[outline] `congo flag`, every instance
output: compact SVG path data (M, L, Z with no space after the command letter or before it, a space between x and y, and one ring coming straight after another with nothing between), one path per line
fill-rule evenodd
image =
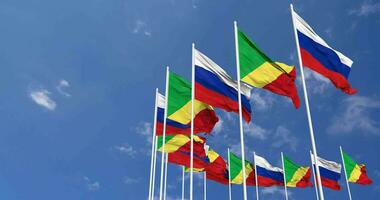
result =
M305 187L312 186L312 184L310 181L311 174L310 169L310 167L302 167L296 164L288 158L289 157L284 156L284 171L286 179L286 186L289 187Z
M229 165L230 169L229 174L230 172L231 182L233 184L243 184L243 178L242 163L241 158L230 152L230 161ZM245 172L246 178L246 184L249 185L255 185L255 179L254 166L250 163L247 161L245 161L245 166L246 174Z
M258 88L263 88L277 94L289 97L293 102L294 105L297 109L300 105L300 101L298 96L297 89L295 84L296 74L296 68L279 62L274 62L268 57L256 46L254 42L249 39L244 33L237 29L238 39L238 46L240 65L240 79L246 83Z
M343 159L346 171L346 176L349 182L352 182L358 184L364 185L368 185L372 183L372 180L368 177L366 172L366 168L364 164L358 164L349 156L345 153L343 151Z

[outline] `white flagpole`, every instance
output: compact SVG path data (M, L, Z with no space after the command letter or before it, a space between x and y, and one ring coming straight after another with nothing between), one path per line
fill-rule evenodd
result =
M166 154L165 157L165 171L164 186L164 195L163 199L166 200L167 194L166 196L167 192L167 177L168 169L167 171L168 165L168 153L164 153Z
M349 194L349 199L352 200L352 198L349 184L347 175L346 170L344 159L343 154L342 148L340 145L340 152L343 165L344 172L347 186L348 196Z
M193 148L194 142L193 143L194 134L194 107L195 89L195 75L194 64L195 66L194 57L195 45L196 44L192 43L192 85L191 104L191 136L190 138L191 142L190 161L190 200L193 200L193 160L194 146Z
M255 177L256 192L256 200L259 200L259 191L258 184L259 186L257 174L256 159L255 160L256 156L256 154L254 151L254 163Z
M285 199L288 200L287 188L287 184L286 177L285 168L284 161L283 152L281 152L281 158L282 162L283 174L284 183L285 195Z
M154 154L154 160L153 171L152 186L151 200L154 200L155 188L155 182L156 172L156 168L157 152L157 140L158 136L155 136L154 143L155 143L154 150L155 151ZM155 130L155 127L154 128Z
M244 144L243 125L242 107L241 98L241 92L240 73L240 64L239 55L238 42L237 23L238 22L234 21L235 45L236 61L237 74L238 92L239 114L240 136L241 144L242 167L243 183L243 192L244 200L247 200L247 194L246 179L245 160L245 151Z
M161 168L160 191L159 200L163 200L163 188L164 172L164 168L165 162L164 158L165 152L164 153L165 148L165 144L166 128L166 124L168 101L168 97L169 91L168 93L169 81L169 66L167 66L166 71L166 80L165 99L166 97L165 104L164 116L163 127L162 143L161 162Z
M185 180L185 166L183 166L182 169L182 200L184 200L184 194L185 186L184 188Z
M319 200L318 189L316 176L314 168L313 161L311 160L312 165L312 169L314 181L314 186L316 194L317 200ZM310 158L313 159L312 156L311 150L310 152Z
M207 178L206 171L204 171L204 200L207 200Z
M294 20L294 13L293 6L294 5L290 4L292 18L294 34L295 36L297 50L299 63L300 67L304 95L306 108L307 115L311 141L313 154L315 162L317 175L318 187L320 195L321 200L324 200L323 190L322 188L320 176L320 171L318 165L317 158L317 154L316 143L315 143L313 127L311 115L309 105L308 95L304 76L303 66L300 51L299 43L298 39L295 25Z
M152 193L152 180L154 175L153 172L154 159L155 151L155 141L156 129L157 111L157 104L158 88L156 88L155 93L154 116L154 120L153 124L154 124L152 136L152 141L151 158L150 172L149 187L149 194L148 199L153 200L151 199Z
M231 175L230 171L231 173L230 162L230 151L228 147L228 177L229 183L228 181L229 187L229 200L232 200L232 196L231 185Z

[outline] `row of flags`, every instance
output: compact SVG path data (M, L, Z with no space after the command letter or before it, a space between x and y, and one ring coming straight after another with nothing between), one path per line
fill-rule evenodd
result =
M168 70L166 88L166 96L156 92L155 150L167 153L167 162L193 168L193 172L205 172L207 179L223 184L239 184L264 187L281 186L302 188L312 186L311 175L314 174L314 180L321 179L321 185L336 190L340 190L339 182L342 169L341 164L318 157L314 148L313 152L317 155L312 159L312 166L318 166L318 170L312 167L298 165L286 156L281 155L283 164L281 168L272 166L266 159L255 154L253 164L245 160L243 165L244 153L241 158L229 151L227 161L210 147L206 142L207 134L210 134L219 120L214 108L236 113L240 115L247 123L251 122L252 109L250 103L251 92L253 88L261 88L290 99L296 109L300 107L300 102L295 81L297 76L295 67L271 59L240 29L235 25L235 37L237 58L238 80L233 79L225 70L204 54L193 47L193 66L192 83L181 76ZM347 94L354 94L358 91L351 87L348 78L353 61L338 51L332 48L296 13L292 10L293 20L297 45L299 52L300 64L327 78L339 89ZM365 165L358 164L345 153L341 151L343 165L347 181L359 184L366 185L372 182L367 176ZM198 133L206 133L206 137L201 137ZM192 157L194 164L190 163ZM318 173L310 173L314 170ZM316 178L317 174L321 177Z
M284 155L282 158L283 168L272 166L265 158L255 154L253 163L245 160L246 182L248 186L256 186L256 181L261 187L284 186L285 182L287 187L293 187L302 188L313 186L311 178L312 172L311 167L298 165L288 157ZM228 160L226 160L205 143L205 139L195 135L194 140L194 172L206 172L207 178L216 182L223 184L243 184L242 161L240 157L230 151L228 155ZM190 163L190 156L189 137L185 135L178 135L174 136L169 136L166 141L165 150L161 149L158 144L158 151L162 151L168 153L169 163L185 166L189 171ZM318 157L317 161L321 175L322 186L335 190L340 190L341 188L339 181L341 178L342 165L337 162L331 161ZM364 185L368 185L372 183L366 172L366 168L364 164L359 164L352 159L347 153L342 152L342 157L348 182ZM312 163L315 169L315 164L311 153L310 155ZM159 136L158 143L162 141Z

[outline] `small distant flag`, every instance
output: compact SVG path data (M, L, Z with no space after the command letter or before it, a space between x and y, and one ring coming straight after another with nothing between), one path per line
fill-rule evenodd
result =
M238 94L238 89L237 82L230 77L224 70L209 58L203 54L199 51L195 49L194 51L195 67L195 98L212 106L223 109L229 112L239 113ZM250 92L251 88L245 84L241 84L241 91L242 109L243 117L248 123L251 118L251 108L249 100L250 98Z
M231 183L234 184L243 184L243 178L242 163L242 159L230 152L230 161L229 165L230 171L229 171L231 179ZM245 160L246 184L249 185L255 185L255 179L254 166L250 162L246 161Z
M339 184L339 180L341 177L341 164L331 161L326 160L322 158L318 157L317 160L318 163L322 186L335 190L339 190L342 188ZM311 159L314 167L315 167L314 158L313 154L311 154Z
M367 185L372 184L372 181L368 176L366 172L366 166L363 164L359 164L354 161L349 155L344 152L342 152L343 156L343 158L346 174L347 180L350 182L363 185Z
M302 60L302 64L307 67L327 78L331 80L331 81L335 86L337 88L348 94L354 94L358 91L351 87L348 81L348 77L350 72L353 61L349 58L344 55L340 52L330 47L312 28L309 24L305 21L295 12L293 12L294 25L297 31L297 35L299 43L300 52Z
M312 186L312 184L310 180L311 174L311 172L310 167L302 167L298 165L292 161L286 156L284 154L284 171L286 179L286 186L289 187L302 187L300 188Z
M277 94L289 97L292 101L295 107L299 109L300 101L298 96L297 89L295 84L296 76L296 68L292 66L289 66L283 63L274 62L259 49L254 42L247 37L244 33L237 29L238 39L238 45L240 65L240 79L246 83L254 87L258 88L262 88L270 91Z
M254 160L256 167L257 172L256 172L258 184L258 186L270 187L271 186L283 186L284 184L283 171L282 169L277 167L273 167L265 158L255 155Z

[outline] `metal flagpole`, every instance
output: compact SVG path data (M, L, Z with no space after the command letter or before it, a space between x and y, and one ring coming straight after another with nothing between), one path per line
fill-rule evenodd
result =
M164 158L165 152L164 153L165 148L165 144L166 128L166 124L168 101L168 97L169 91L168 93L169 81L169 66L167 66L166 71L166 80L165 99L166 97L165 104L164 117L163 126L162 143L161 162L161 170L160 189L159 200L162 200L163 198L162 194L163 192L163 188L164 170L164 166L165 162Z
M344 172L346 180L347 187L349 198L351 200L352 200L352 198L349 184L347 175L346 170L346 168L343 155L342 147L340 145L340 152L343 165Z
M168 153L164 153L166 154L165 157L165 171L164 186L164 192L163 199L166 200L167 194L166 196L167 192L167 176L168 170L167 172L168 164Z
M157 152L157 140L158 136L155 136L154 143L155 143L154 150L154 160L153 171L152 186L151 200L155 199L154 198L155 190L155 182L156 172L156 168Z
M281 152L281 158L282 162L283 174L284 183L285 195L285 199L288 200L287 188L287 184L286 177L285 168L284 161L283 152Z
M207 198L207 178L206 171L204 171L204 200L208 199Z
M191 142L190 161L190 200L193 200L193 157L194 149L193 145L194 131L194 107L195 89L195 77L194 64L195 66L194 57L195 45L196 44L192 43L192 85L191 104L191 136L190 138Z
M231 185L231 170L230 165L231 167L230 162L230 151L228 147L228 177L229 183L228 181L229 187L229 200L232 200L232 196Z
M311 159L312 165L312 169L314 181L314 186L316 194L317 200L319 200L317 181L315 172L313 162ZM312 154L310 150L310 157L312 160Z
M300 51L299 43L298 39L295 25L294 20L294 13L293 6L294 5L290 4L293 26L294 33L295 37L297 50L299 63L300 67L304 96L305 102L307 115L311 141L313 154L315 162L317 175L318 187L320 195L321 200L324 200L323 190L321 184L320 173L317 160L317 151L315 142L314 135L312 120L309 105L308 95L304 76L303 66Z
M183 166L182 169L182 200L184 200L184 193L185 187L184 189L185 179L185 166Z
M234 25L235 43L236 63L237 73L238 93L239 113L240 136L241 144L242 165L243 185L243 192L244 200L247 200L247 194L246 179L245 160L245 150L244 145L243 126L242 106L241 99L241 92L240 73L240 63L239 56L237 28L237 23L238 22L234 21Z
M256 159L255 160L256 156L256 154L254 151L254 162L255 176L256 193L256 200L259 200L259 191L258 184L259 186L257 174Z
M151 199L152 193L152 183L153 175L154 177L153 171L155 148L155 139L156 129L157 111L157 104L158 88L156 88L155 93L155 99L154 116L154 120L153 124L154 124L152 136L152 141L151 158L150 172L149 187L149 194L148 199L153 200Z

